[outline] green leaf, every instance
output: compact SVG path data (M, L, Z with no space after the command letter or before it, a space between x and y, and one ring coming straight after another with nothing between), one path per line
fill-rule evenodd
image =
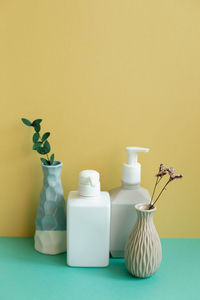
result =
M41 128L40 125L40 124L42 121L42 119L37 119L33 121L31 125L32 126L33 126L36 132L39 132Z
M42 143L43 142L38 142L34 143L32 150L33 148L33 150L37 150L37 148L41 147Z
M44 142L44 146L43 146L45 150L46 153L45 154L49 153L51 148L49 142L47 140Z
M43 134L42 139L43 143L50 135L50 132L47 132Z
M42 146L36 148L36 149L38 153L43 155L47 153L46 152L44 148L45 147L40 147Z
M31 125L32 125L34 128L36 124L40 124L42 121L42 119L37 119L33 121Z
M44 155L50 152L50 145L48 141L45 141L44 145L42 147L42 143L41 142L37 142L35 147L38 153ZM37 144L40 143L40 145Z
M53 153L50 157L50 165L52 165L54 161L54 155Z
M42 164L46 165L50 165L49 164L48 160L44 159L45 158L40 158L40 159L42 162Z
M21 119L24 124L28 126L32 126L31 122L27 119L23 118Z
M35 131L38 133L39 132L41 128L39 123L36 123L34 126Z
M33 136L33 141L35 144L38 140L40 136L38 132L35 132Z

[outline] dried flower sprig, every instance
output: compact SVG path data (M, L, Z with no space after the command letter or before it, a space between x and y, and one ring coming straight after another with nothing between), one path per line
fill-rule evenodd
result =
M162 178L163 176L167 174L167 170L168 169L164 168L164 164L162 162L160 165L158 174L156 174L157 179L158 177Z
M162 162L159 167L159 170L157 174L156 175L156 183L155 183L152 195L150 204L152 204L152 203L154 196L157 186L162 178L163 178L163 176L167 174L167 170L164 168L164 164Z
M175 169L173 167L165 168L163 163L161 163L159 168L159 172L156 175L156 183L155 183L151 199L150 203L149 210L153 208L154 208L155 203L157 202L163 192L166 188L168 184L172 181L176 179L180 179L184 176L181 174L175 174ZM161 180L167 173L169 176L168 180L163 187L157 197L155 201L153 203L153 200L157 186Z

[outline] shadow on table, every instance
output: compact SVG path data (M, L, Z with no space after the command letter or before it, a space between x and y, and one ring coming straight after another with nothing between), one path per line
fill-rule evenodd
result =
M66 265L66 253L55 255L48 255L37 252L34 248L34 242L33 238L5 238L4 243L4 247L0 249L0 256L4 257L5 260L11 264L16 262L20 260L20 264L43 265L47 265L55 267L62 267L66 269L70 270L74 273L78 268L80 273L84 276L85 272L93 276L98 277L98 276L123 281L121 280L130 281L141 281L141 279L131 276L128 272L125 265L124 259L110 259L110 263L108 267L102 268L82 268L70 267ZM143 280L148 280L148 278Z
M124 259L110 259L110 264L106 269L106 276L113 279L119 279L121 282L122 280L129 281L142 281L147 279L145 279L137 278L132 276L128 271L126 268L125 264Z

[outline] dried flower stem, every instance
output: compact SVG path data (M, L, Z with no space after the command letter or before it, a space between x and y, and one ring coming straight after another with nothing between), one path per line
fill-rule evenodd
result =
M155 203L157 202L163 192L166 188L166 187L169 183L170 182L176 179L180 179L184 176L181 174L175 174L175 169L173 167L167 168L165 168L163 163L161 163L159 168L159 172L156 175L157 178L155 183L151 199L149 207L149 210L153 208L154 208ZM159 184L160 180L167 174L169 175L169 179L168 180L164 186L161 190L155 201L153 202L154 195L158 184Z
M169 179L164 186L159 194L156 199L153 203L149 208L150 209L152 209L153 208L155 204L158 200L161 195L166 188L166 187L169 183L170 182L173 180Z
M153 199L156 189L156 188L158 184L162 178L163 177L158 178L160 177L157 177L154 187L151 199L150 204L152 204Z

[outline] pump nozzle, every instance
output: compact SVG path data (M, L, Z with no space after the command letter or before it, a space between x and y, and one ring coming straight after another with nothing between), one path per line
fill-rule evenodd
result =
M137 158L138 152L148 152L149 150L148 148L136 147L126 147L126 151L128 156L127 163L124 163L122 173L122 181L128 184L139 184L141 180L141 167L140 163L137 162Z
M126 151L128 155L128 162L127 162L128 164L133 165L137 163L137 156L138 152L149 152L149 149L148 148L136 147L126 147Z

